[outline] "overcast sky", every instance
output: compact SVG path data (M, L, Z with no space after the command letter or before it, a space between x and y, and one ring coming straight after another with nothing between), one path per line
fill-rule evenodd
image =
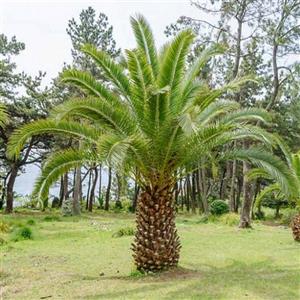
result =
M164 30L167 25L175 21L182 15L195 16L199 15L199 11L192 7L189 0L100 0L96 1L68 0L59 1L57 0L48 1L44 0L34 1L28 1L0 0L1 5L0 16L0 27L2 32L9 36L15 35L18 39L26 44L26 48L16 59L19 69L33 75L40 70L47 72L47 81L56 76L58 72L62 67L64 62L70 62L71 58L70 51L71 47L71 43L66 31L68 20L74 17L78 19L81 10L91 6L95 9L97 13L104 12L107 16L114 29L114 37L117 42L117 45L123 49L128 48L132 48L135 44L129 21L129 17L137 13L142 13L148 20L152 27L158 46L165 42Z
M91 6L95 9L97 13L103 12L108 16L110 24L114 26L114 37L118 46L124 49L129 48L133 48L135 44L133 35L130 26L129 17L137 13L142 13L148 20L152 27L158 47L165 42L164 30L167 25L175 21L182 15L194 17L199 17L199 11L192 7L189 0L100 0L96 1L70 0L50 0L28 1L0 0L0 32L5 34L9 37L15 35L18 40L25 43L26 48L15 60L18 66L18 71L24 71L31 75L35 75L39 70L47 72L46 83L50 82L52 77L56 77L62 67L64 62L71 62L71 42L66 32L66 28L69 20L74 17L78 19L81 10ZM26 174L17 178L16 187L16 192L24 194L28 194L32 192L33 183L39 171L37 167L30 167Z

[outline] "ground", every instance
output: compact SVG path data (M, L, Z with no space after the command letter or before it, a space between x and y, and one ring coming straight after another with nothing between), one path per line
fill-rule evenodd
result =
M79 218L62 218L57 219L45 218L45 214L31 212L30 214L16 214L12 216L1 216L5 222L26 224L29 219L35 220L35 224L31 226L34 236L32 240L11 241L11 233L5 237L8 241L1 246L1 280L3 299L148 299L214 299L248 299L293 300L300 299L300 244L293 241L290 230L282 226L270 226L255 224L253 230L241 230L236 227L217 223L199 224L199 216L179 216L177 224L182 243L180 265L178 269L156 275L144 276L134 271L130 248L133 236L116 237L116 233L120 228L134 227L134 215L122 213L106 213L86 214Z

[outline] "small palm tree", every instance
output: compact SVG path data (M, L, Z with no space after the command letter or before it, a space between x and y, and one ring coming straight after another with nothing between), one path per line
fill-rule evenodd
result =
M258 109L241 109L237 103L218 99L227 91L236 91L247 79L246 78L235 80L227 85L213 90L203 81L198 79L202 68L212 56L221 53L221 47L217 45L204 51L191 67L187 69L186 58L194 38L192 32L188 30L182 31L158 53L155 47L153 36L149 25L142 16L138 16L130 21L138 44L136 49L126 51L126 59L119 64L110 58L106 53L99 51L90 45L85 45L81 50L91 57L104 73L109 84L105 86L88 73L76 70L66 70L61 77L63 81L75 85L86 94L85 98L70 100L57 107L49 119L41 120L25 126L15 132L10 141L9 152L11 156L17 155L28 139L34 135L53 133L69 135L81 141L81 150L67 150L53 154L45 164L35 187L35 192L40 198L47 197L50 186L65 172L84 163L104 162L118 169L134 173L138 170L137 178L142 190L138 199L136 236L132 246L135 263L139 270L154 271L177 265L181 246L175 225L175 216L173 194L174 185L178 179L176 175L177 168L184 168L185 172L191 172L201 159L213 160L230 159L246 159L267 168L274 169L274 173L286 178L287 184L291 186L289 174L282 163L261 149L248 149L223 152L223 146L233 141L246 138L269 145L274 142L272 135L253 124L259 121L263 123L268 122L270 117L265 111Z
M251 170L248 175L249 179L265 178L273 181L273 183L264 188L256 197L256 206L260 212L261 203L263 199L270 193L277 192L277 198L280 199L283 197L293 202L296 202L297 207L299 210L300 202L300 151L295 154L290 154L288 150L284 151L285 157L286 162L289 167L290 172L295 178L294 182L295 192L290 193L288 185L287 187L284 181L280 180L274 176L272 170L269 170L258 168ZM298 213L292 221L291 225L294 238L296 241L300 241L300 214Z

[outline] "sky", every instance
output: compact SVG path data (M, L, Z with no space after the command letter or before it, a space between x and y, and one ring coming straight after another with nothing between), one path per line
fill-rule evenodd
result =
M45 84L49 84L52 78L56 77L62 67L64 62L71 63L71 43L66 31L68 21L72 18L78 19L81 10L91 6L95 9L97 13L105 13L114 29L114 37L117 43L117 46L123 49L132 48L136 45L134 39L130 26L129 17L137 13L143 14L151 25L158 46L160 46L167 40L163 32L166 26L174 22L182 15L198 18L200 17L199 11L195 7L191 6L189 0L102 0L95 1L69 0L48 0L30 1L0 0L0 31L9 37L16 36L18 40L24 42L26 47L24 51L14 59L18 67L18 71L24 71L28 74L33 75L37 74L39 70L46 72ZM31 166L26 171L26 175L23 174L17 178L15 192L26 195L31 193L34 181L40 171L37 167Z

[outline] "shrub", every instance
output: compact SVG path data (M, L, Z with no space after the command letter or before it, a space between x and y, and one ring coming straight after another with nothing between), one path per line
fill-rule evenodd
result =
M220 222L225 225L234 226L238 225L239 223L240 218L238 214L232 213L227 213L223 215L219 218L219 220Z
M59 216L45 216L43 220L47 222L57 221L61 221L60 220Z
M199 224L214 223L218 221L218 219L216 215L204 215L202 216L201 216L199 220L195 223Z
M11 228L9 224L3 221L1 221L0 224L0 232L3 233L7 233L11 231Z
M133 270L132 270L129 276L135 278L137 278L145 276L145 273L139 270L135 270L137 269Z
M280 223L284 225L289 226L294 218L297 214L297 210L295 209L285 209L283 215L282 215Z
M73 214L73 199L68 198L70 199L65 199L62 204L62 209L61 207L62 215L65 216L72 216Z
M225 201L221 200L215 200L211 203L210 208L210 213L214 215L221 215L225 213L229 212L229 207L227 203Z
M29 219L29 221L28 219L26 223L29 225L35 225L36 224L35 220L31 219Z
M131 227L124 227L126 228L122 228L118 230L118 231L113 234L113 237L131 236L135 234L135 229Z
M31 228L29 227L24 226L17 229L14 234L13 240L16 241L22 240L33 239L33 234Z

